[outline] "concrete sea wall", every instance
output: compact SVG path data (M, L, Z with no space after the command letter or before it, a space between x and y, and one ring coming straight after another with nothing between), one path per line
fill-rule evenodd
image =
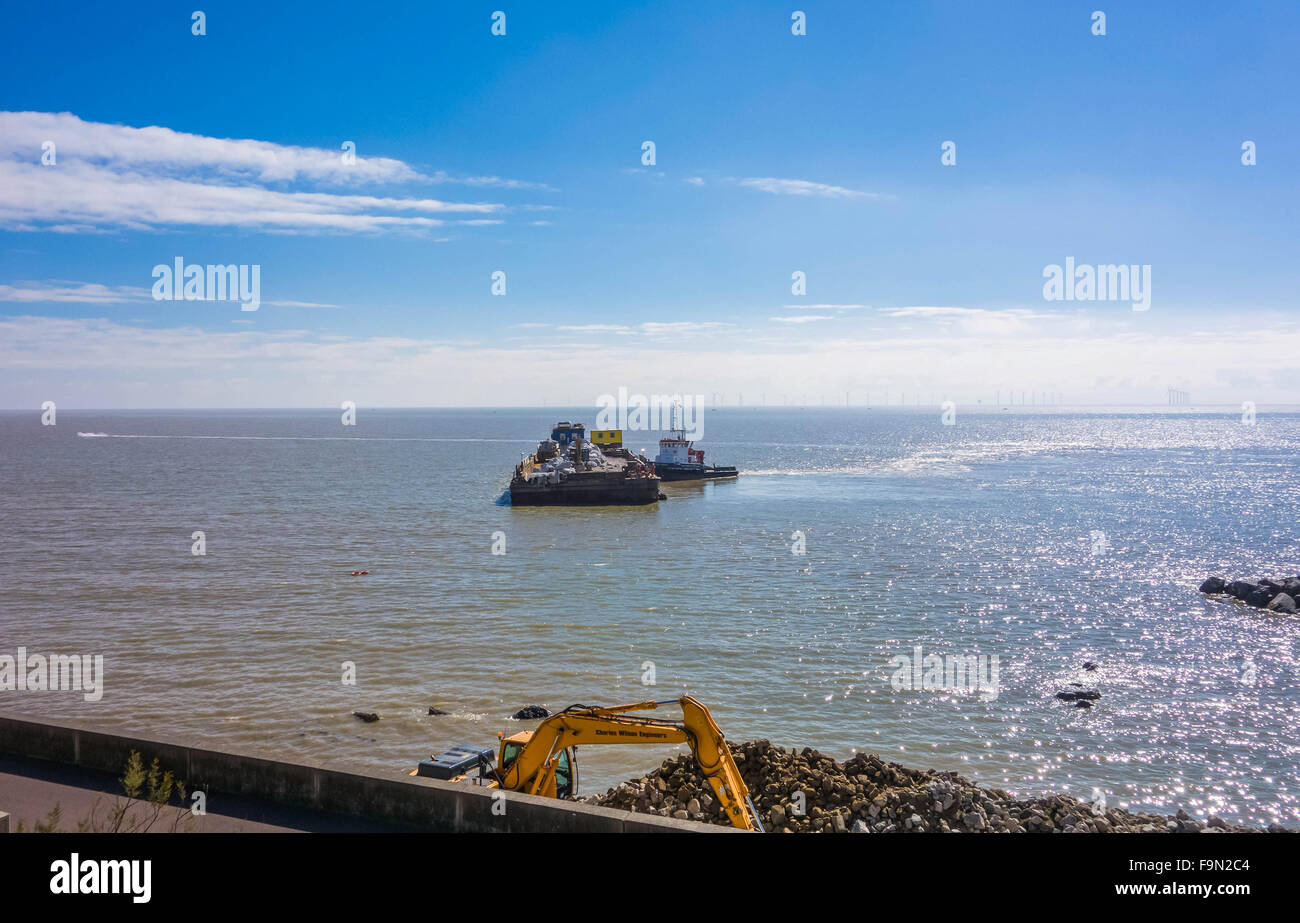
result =
M505 792L504 813L493 813L493 792L484 788L417 777L396 776L388 778L247 756L175 743L106 733L73 724L32 721L0 713L0 752L121 774L133 749L148 763L156 757L163 769L173 771L189 791L203 790L210 800L224 792L286 805L407 825L417 830L440 832L539 832L576 833L732 832L727 828L521 794Z

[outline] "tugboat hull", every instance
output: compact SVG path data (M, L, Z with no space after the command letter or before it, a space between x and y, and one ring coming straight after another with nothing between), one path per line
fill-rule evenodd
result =
M663 463L655 463L655 473L661 480L666 482L721 479L732 479L738 477L738 470L734 467L725 467Z

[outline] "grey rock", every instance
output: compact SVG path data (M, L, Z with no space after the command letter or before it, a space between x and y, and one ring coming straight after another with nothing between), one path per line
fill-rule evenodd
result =
M1297 602L1292 596L1285 592L1277 594L1265 607L1270 611L1278 612L1286 614L1297 614Z

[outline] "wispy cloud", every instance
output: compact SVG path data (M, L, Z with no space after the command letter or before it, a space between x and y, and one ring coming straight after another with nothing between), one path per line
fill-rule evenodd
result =
M303 301L287 300L267 300L262 302L263 306L334 309L339 308L339 305L334 304Z
M780 306L790 311L870 311L871 304L784 304Z
M96 283L57 281L38 282L32 281L23 281L13 285L0 285L0 302L108 304L150 300L150 290L141 287L121 286L108 286Z
M44 142L54 142L58 164L67 161L103 165L117 172L130 170L209 171L258 182L327 181L343 184L410 181L428 178L398 159L356 156L354 163L344 163L343 152L286 145L250 139L223 139L176 131L161 126L139 127L85 121L72 113L0 112L0 157L19 156L33 163L39 162Z
M151 289L132 286L111 286L95 283L55 280L51 281L22 281L12 285L0 283L0 302L33 304L50 303L63 303L100 305L154 301ZM333 309L340 307L334 304L295 300L262 300L262 306ZM197 302L209 299L197 298Z
M426 176L398 159L358 156L346 163L342 152L275 144L263 141L212 138L159 127L138 128L85 121L70 113L4 112L0 114L0 228L77 232L120 228L142 230L170 227L240 227L296 233L333 232L422 231L461 217L460 223L500 222L507 206L491 202L455 202L423 197L363 195L284 187L317 184L341 186L458 181L445 172ZM475 187L531 188L531 184L494 177L469 177L459 181ZM54 165L41 163L44 143L54 143Z
M737 180L739 185L776 195L808 196L839 199L886 199L892 197L884 194L851 189L846 187L821 183L798 179L767 178L744 178Z
M640 334L651 337L664 337L713 331L734 326L726 322L708 321L683 321L679 322L645 322L635 325L607 324L602 323L573 325L567 324L556 325L534 322L520 323L513 325L518 328L541 329L552 329L568 333L576 332L591 333L612 333L621 335Z
M651 337L676 336L693 333L714 332L734 325L723 322L702 322L686 321L684 322L647 322L639 325L639 329Z
M781 316L774 316L769 318L771 321L784 323L801 324L815 321L830 320L834 319L834 315L821 315L803 314L805 315Z
M432 182L518 190L557 191L555 187L545 183L511 179L493 176L457 176L443 171L439 171L425 178Z
M624 325L608 324L585 324L583 325L559 325L556 329L569 332L619 332L628 331L632 329Z
M1048 312L1041 312L1022 308L986 309L957 306L905 306L878 309L883 317L921 319L944 324L956 323L964 331L971 334L1008 335L1020 333L1029 330L1033 321L1075 319L1070 315Z

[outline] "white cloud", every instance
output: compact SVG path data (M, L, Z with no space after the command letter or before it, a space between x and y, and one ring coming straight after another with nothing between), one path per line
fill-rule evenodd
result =
M775 322L799 324L809 322L834 319L834 315L795 315L793 316L773 316L768 319Z
M54 281L44 282L25 281L12 285L0 285L0 302L107 304L151 300L150 289L127 286L108 286L96 283Z
M940 324L955 324L966 333L1005 336L1020 334L1030 330L1034 321L1049 320L1055 321L1070 320L1078 322L1078 318L1072 315L1016 308L1004 309L984 309L955 306L907 306L879 309L880 315L891 318L916 318L927 319Z
M223 139L177 131L160 126L138 127L84 121L72 113L0 112L0 157L20 157L38 162L44 142L54 141L59 162L66 159L111 166L117 169L165 168L169 170L212 171L262 182L325 181L342 184L416 182L442 183L511 189L553 189L546 184L492 176L458 176L441 170L427 176L400 160L367 155L359 148L350 163L344 161L342 146L334 150L287 145L251 139Z
M512 326L520 328L552 328L563 332L613 333L621 335L640 334L654 338L712 331L732 326L723 322L708 322L690 321L688 322L645 322L635 325L606 324L556 325L541 323L519 323Z
M557 191L554 187L546 183L517 180L493 176L454 176L443 171L439 171L425 178L432 182L484 187L491 187L515 190L526 190ZM544 208L548 206L538 206Z
M732 326L731 324L720 322L705 322L692 321L688 322L645 322L638 326L641 331L650 336L674 336L683 334L714 331Z
M174 407L337 406L341 394L373 406L518 405L521 393L537 401L585 401L625 383L645 392L818 393L861 396L866 389L950 394L960 403L991 402L994 390L1058 391L1077 401L1162 401L1170 383L1191 390L1197 401L1269 403L1300 400L1300 357L1286 356L1263 368L1251 352L1224 350L1218 340L1179 332L1125 330L1117 323L1081 333L1049 329L1010 337L940 329L903 336L757 340L751 336L620 338L611 344L586 344L582 363L549 341L520 346L454 343L435 337L331 337L305 330L269 331L250 325L214 332L190 327L146 329L101 319L26 317L0 317L0 394L9 406L35 408L48 398L70 407ZM1268 337L1283 341L1300 336L1300 325L1292 319L1262 316L1233 318L1245 341Z
M239 227L300 231L375 231L399 229L416 230L443 225L441 218L400 214L411 212L437 214L499 211L503 205L448 203L436 200L304 192L281 192L254 185L228 186L131 173L117 173L94 165L69 163L54 167L0 160L0 226L11 229L73 231L112 227L142 230L173 226Z
M883 199L892 197L882 194L850 189L845 187L797 179L765 178L745 178L737 180L739 185L777 195L789 195L847 199L863 198L868 199Z
M499 223L506 206L491 202L454 202L422 197L365 195L282 188L289 184L365 185L422 182L457 182L445 172L426 176L397 159L358 156L352 164L343 163L342 152L282 145L261 141L210 138L159 127L139 128L88 122L68 113L0 112L0 228L79 232L121 228L143 230L170 227L240 227L286 232L335 232L422 231L467 214L464 224ZM532 189L532 184L492 177L469 177L461 182L477 186ZM55 143L55 165L41 164L42 146L47 140Z
M32 304L47 303L110 304L154 301L151 289L131 286L109 286L97 283L54 280L50 281L25 281L12 285L0 285L0 302L12 302ZM262 306L334 309L340 307L334 304L294 300L262 300ZM199 297L198 301L208 300Z
M871 304L784 304L780 306L790 311L870 311Z

